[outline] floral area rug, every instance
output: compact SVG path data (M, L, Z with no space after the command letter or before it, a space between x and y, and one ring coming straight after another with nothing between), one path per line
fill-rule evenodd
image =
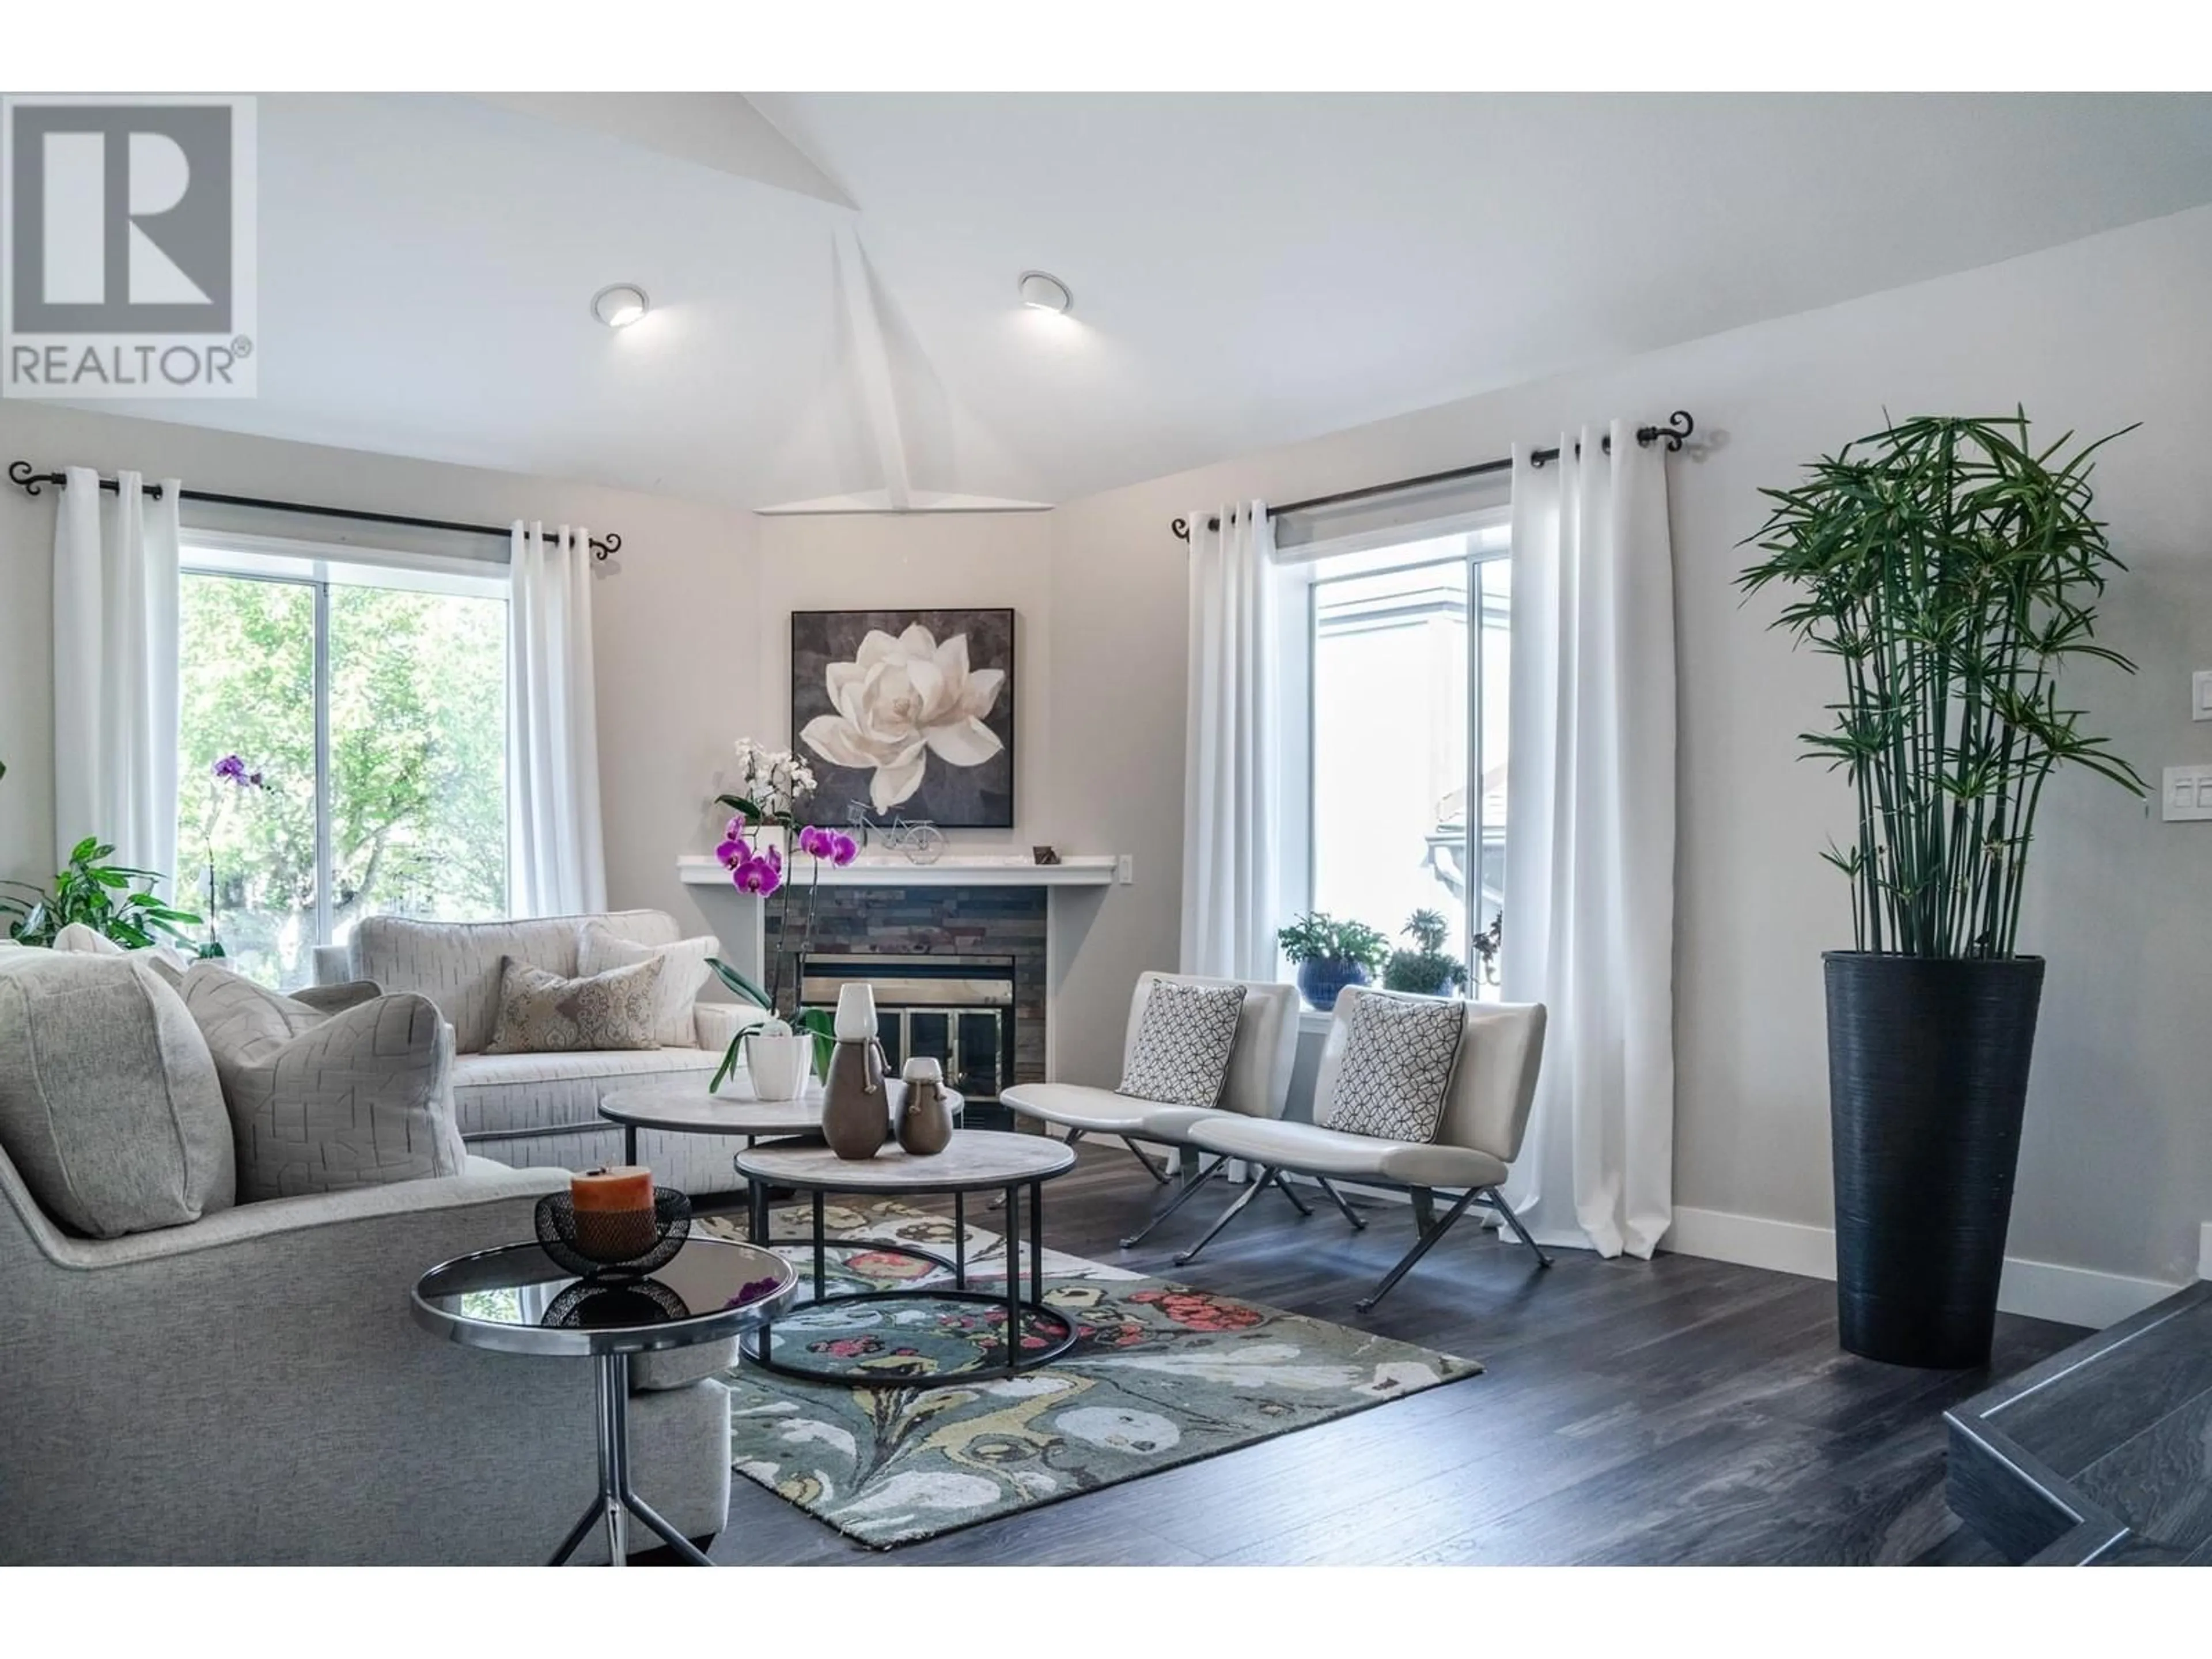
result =
M1477 1363L1334 1324L1158 1280L1048 1249L1045 1303L1078 1322L1075 1346L1049 1365L1006 1380L860 1389L788 1379L750 1364L731 1371L733 1469L864 1545L885 1549L1179 1466L1480 1373ZM779 1355L816 1365L830 1359L914 1375L950 1369L998 1341L1004 1315L973 1304L875 1302L776 1328ZM913 1245L951 1255L953 1223L892 1203L830 1206L824 1217L830 1237ZM865 1246L830 1251L831 1291L951 1284L950 1272ZM969 1227L969 1287L1003 1287L1004 1253L999 1235ZM797 1208L778 1211L774 1231L780 1239L804 1236L809 1217ZM743 1237L738 1219L716 1216L698 1224L726 1237ZM801 1268L803 1297L811 1252L792 1244L781 1247Z

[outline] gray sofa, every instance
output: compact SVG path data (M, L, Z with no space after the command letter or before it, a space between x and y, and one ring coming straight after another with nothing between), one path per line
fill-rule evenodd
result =
M565 977L579 973L579 929L588 918L579 916L514 921L445 924L377 916L361 921L347 945L318 950L314 962L319 983L374 980L384 992L418 994L434 1002L456 1030L455 1115L469 1152L512 1166L581 1169L620 1159L622 1132L598 1115L599 1101L609 1091L681 1077L694 1080L702 1094L728 1043L743 1024L760 1019L757 1011L727 1003L697 1003L695 1011L696 1047L571 1054L487 1054L497 1006L501 958L507 956ZM740 1186L731 1166L734 1143L726 1139L647 1132L640 1133L639 1156L661 1182L695 1194L730 1192ZM600 917L618 937L639 945L672 945L681 935L675 920L664 912L639 908Z
M552 1170L516 1170L471 1158L463 1175L210 1208L198 1220L100 1239L72 1236L46 1215L14 1162L0 1150L0 1387L9 1425L0 1438L0 1563L529 1563L547 1558L596 1490L592 1372L587 1364L493 1354L440 1340L412 1324L408 1291L422 1271L441 1260L530 1237L536 1197L562 1184ZM687 1535L708 1536L726 1524L729 1486L728 1394L704 1375L718 1357L700 1350L701 1365L647 1376L630 1418L638 1489ZM0 1088L43 1056L0 1042Z

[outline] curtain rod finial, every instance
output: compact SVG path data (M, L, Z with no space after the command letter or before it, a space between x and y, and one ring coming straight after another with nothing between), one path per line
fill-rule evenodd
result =
M35 496L40 493L41 478L29 462L19 459L10 463L8 472L9 481L24 490L27 495Z
M1172 534L1177 538L1188 542L1190 534L1188 521L1183 518L1178 517L1170 521L1170 528Z

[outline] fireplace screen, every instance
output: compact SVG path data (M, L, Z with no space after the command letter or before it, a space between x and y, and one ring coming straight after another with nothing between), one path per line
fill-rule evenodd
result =
M863 981L872 987L885 1056L895 1072L911 1056L935 1057L943 1066L947 1083L972 1103L994 1103L1012 1079L1016 1033L1015 960L1012 956L880 954L810 954L802 964L801 997L804 1006L834 1010L841 985Z

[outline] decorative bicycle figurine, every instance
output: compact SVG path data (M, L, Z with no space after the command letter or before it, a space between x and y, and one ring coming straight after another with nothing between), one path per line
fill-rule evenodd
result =
M848 827L865 832L863 839L879 838L885 848L901 854L911 862L921 865L933 864L941 856L947 843L944 833L930 820L908 821L895 814L888 824L870 819L863 805L854 802L848 806Z

